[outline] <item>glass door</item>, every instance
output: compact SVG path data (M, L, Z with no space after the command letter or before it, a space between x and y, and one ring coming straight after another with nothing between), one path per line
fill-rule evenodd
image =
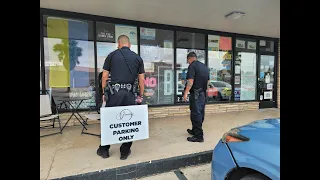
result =
M275 56L271 55L260 55L260 69L259 67L258 90L259 99L260 105L259 103L259 108L272 108L276 105L274 96L275 92L275 84L274 86L275 78L275 71L274 67L275 61Z

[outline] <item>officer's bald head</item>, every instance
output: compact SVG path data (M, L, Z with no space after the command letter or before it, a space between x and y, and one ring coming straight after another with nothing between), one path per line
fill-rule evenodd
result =
M129 40L128 36L124 35L120 35L118 38L118 48L123 48L121 47L125 46L130 48L131 44L130 43L130 38Z

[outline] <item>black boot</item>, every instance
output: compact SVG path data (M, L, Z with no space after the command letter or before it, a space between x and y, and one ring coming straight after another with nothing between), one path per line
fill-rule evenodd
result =
M202 137L201 139L194 136L190 137L189 137L186 139L190 142L204 142L204 140Z
M131 150L128 150L130 151L126 154L125 154L121 152L121 156L120 159L122 160L126 160L131 153Z
M105 159L105 158L109 158L110 157L109 154L109 149L104 148L100 146L99 147L97 150L97 155L100 156Z
M194 133L191 129L187 129L187 131L190 135L194 135Z

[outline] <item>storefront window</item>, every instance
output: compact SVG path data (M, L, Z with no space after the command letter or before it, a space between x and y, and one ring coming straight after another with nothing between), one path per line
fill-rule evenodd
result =
M183 103L183 99L182 99L186 82L186 78L187 70L189 65L187 62L187 55L189 52L193 52L197 53L198 61L205 63L205 35L203 34L196 33L182 32L178 31L177 34L177 43L176 41L177 46L176 53L176 65L177 73L176 71L177 86L176 93L177 95L176 100L177 98L177 103Z
M256 57L256 41L254 40L242 39L236 39L236 54L235 65L234 86L235 86L234 95L235 101L239 101L256 100L256 94L257 88L256 84L257 80Z
M274 52L274 41L272 41L260 40L259 43L260 48L260 52Z
M145 72L145 85L144 100L146 104L154 105L157 104L174 104L174 80L173 76L174 48L173 50L174 33L173 31L140 27L140 55L144 62Z
M120 35L126 35L129 37L131 45L130 49L135 52L138 53L137 42L137 27L133 26L115 24L109 23L98 22L97 21L96 26L97 52L97 73L99 74L104 69L102 69L106 58L111 52L117 49L118 45L117 40Z
M94 92L92 91L94 84L94 55L93 32L92 33L93 26L92 22L88 21L69 19L58 17L44 16L44 45L45 67L46 85L48 90L52 91L52 95L58 99L63 96L76 97L88 97L89 99L83 102L79 108L86 108L94 103Z
M232 63L232 37L227 37L212 35L208 35L208 65L210 72L210 81L213 86L208 89L207 102L224 101L231 101L232 91L231 79L232 75L231 69Z

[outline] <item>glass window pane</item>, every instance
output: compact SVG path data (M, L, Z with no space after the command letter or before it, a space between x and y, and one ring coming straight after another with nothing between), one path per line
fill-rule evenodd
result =
M141 27L140 30L140 50L141 58L143 59L145 68L145 88L144 99L145 103L153 105L154 104L174 104L174 81L173 74L174 51L173 46L174 36L174 32L169 30L154 29Z
M87 21L63 18L60 17L44 16L44 41L46 85L48 89L52 91L53 96L59 97L63 96L76 97L88 97L89 99L84 101L79 108L86 108L91 105L95 105L93 88L94 84L94 45L92 40L93 34L92 35L93 24L91 21Z
M208 65L210 72L210 81L214 86L208 90L207 95L207 102L220 101L231 101L232 91L231 79L232 75L231 69L232 61L232 37L227 37L212 35L208 35Z
M97 73L99 74L104 69L102 69L106 58L111 52L117 49L118 45L117 40L120 35L126 35L129 37L131 45L131 50L137 53L138 53L137 42L137 27L133 26L121 25L109 23L97 22L96 25L97 50Z
M204 34L194 33L178 31L176 34L177 34L177 48L192 49L200 49L204 50L205 48L205 36Z
M237 39L236 42L236 47L237 49L235 63L235 71L234 82L235 90L234 94L235 98L235 101L256 100L256 87L257 75L256 70L257 72L256 65L256 42L255 40Z
M177 88L176 90L177 96L176 98L178 103L183 103L182 97L183 97L184 88L186 83L186 78L187 70L189 65L187 62L187 54L190 52L195 52L197 55L198 61L205 63L205 49L204 51L205 45L205 35L203 34L194 33L182 32L177 32L177 41L176 58L176 62L177 62L176 66L177 70L176 74L177 84Z
M260 52L274 52L274 41L272 41L260 40L259 42Z
M259 97L263 96L260 99L260 101L273 101L272 92L273 94L274 88L274 75L275 77L274 69L275 71L274 66L275 56L269 55L261 55L260 58L260 69L259 88ZM270 95L271 92L271 96L269 97L266 95Z

